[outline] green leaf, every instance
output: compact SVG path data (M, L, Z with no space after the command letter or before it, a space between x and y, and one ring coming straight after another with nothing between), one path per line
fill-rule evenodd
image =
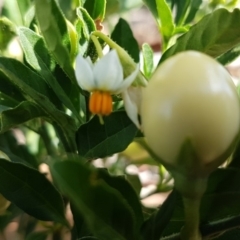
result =
M28 235L26 239L27 240L46 240L49 234L49 232L47 231L42 231L40 232L34 232Z
M128 52L128 53L134 60L137 64L139 61L139 47L137 42L133 35L132 31L129 25L124 19L120 18L111 35L111 39L114 41Z
M172 16L171 10L165 0L156 0L158 15L159 21L159 25L160 31L164 39L166 46L169 40L172 36L175 28Z
M240 238L240 229L238 228L235 229L226 231L226 232L222 234L217 238L215 239L220 240L239 240Z
M6 106L11 107L15 107L20 102L25 100L25 99L21 93L14 85L10 83L8 79L0 70L0 80L1 84L0 93L0 104Z
M23 164L33 168L38 169L39 162L37 160L33 154L31 154L27 146L28 145L19 144L19 140L17 140L16 135L17 134L13 131L8 131L1 134L0 135L0 150L4 152L10 158L12 162L19 163L23 163Z
M91 32L95 31L96 29L94 21L85 9L81 7L80 7L75 11L77 12L78 22L77 26L76 26L78 34L80 35L79 38L79 42L80 46L79 53L81 53L81 55L84 55L86 52L89 46L90 42L90 36Z
M79 154L84 157L91 159L102 158L124 150L132 141L138 131L136 127L128 117L124 111L113 112L110 116L104 118L104 125L100 124L99 120L97 116L93 117L88 123L81 125L76 134L76 138Z
M173 190L171 194L168 197L160 208L159 210L158 210L149 217L144 223L141 230L142 236L144 240L150 240L148 239L155 240L159 240L165 228L168 224L172 216L176 202L176 190Z
M123 198L127 201L129 205L132 209L134 213L136 221L136 226L138 230L139 231L143 222L143 217L141 205L139 199L139 197L137 196L135 191L130 184L124 177L125 176L112 176L104 169L99 169L98 176L99 176L99 180L102 179L111 187L115 189L120 192Z
M0 133L2 133L10 129L11 128L21 124L34 118L41 117L45 117L47 116L46 112L42 111L37 105L28 101L24 101L26 102L21 102L19 105L12 109L8 109L4 111L0 112Z
M90 15L92 18L92 19L96 20L100 19L99 20L103 21L103 20L105 16L106 0L87 0L84 5L84 7Z
M25 26L25 24L27 19L25 17L27 12L31 5L31 4L30 0L24 0L20 1L17 1L18 6L20 14L22 18L22 20Z
M219 169L212 173L209 179L208 187L202 203L201 212L202 212L201 217L202 221L213 221L229 216L235 216L240 215L240 210L239 206L240 200L240 188L239 184L240 178L240 171L236 169ZM221 201L217 201L217 199L221 199ZM212 203L214 203L214 207L212 207ZM208 210L211 208L211 211Z
M240 188L239 184L240 178L240 170L236 169L232 169L218 169L210 175L206 192L203 197L201 205L200 213L201 217L201 224L200 228L203 236L206 236L229 229L239 226L240 210L239 204L240 200ZM181 228L184 224L184 211L182 201L180 194L177 194L176 198L176 202L174 206L174 212L171 220L167 228L165 228L163 236L171 235L174 232L179 232Z
M137 240L137 235L134 218L133 211L119 192L107 184L102 180L98 178L98 174L97 170L91 168L80 162L68 160L63 162L56 162L50 166L51 172L53 177L63 193L70 199L81 213L94 236L100 239L108 240L117 239L122 240L126 239Z
M23 19L21 15L21 13L19 9L18 1L12 0L7 0L9 1L4 1L3 10L5 12L5 16L6 16L12 21L16 24L21 25L23 25ZM14 8L14 12L13 10Z
M191 0L189 13L188 14L185 21L185 24L191 23L194 19L195 16L201 5L203 1L204 0Z
M59 84L56 79L52 74L50 69L53 62L50 57L43 41L42 37L38 35L29 29L23 27L18 29L18 32L21 45L25 54L26 59L30 66L32 66L42 77L46 82L53 90L60 101L62 101L65 105L67 107L73 112L76 117L80 120L79 114L70 99Z
M158 17L158 13L157 9L156 0L143 0L143 1L147 6L152 13L155 18L157 19Z
M4 58L0 58L0 70L9 80L16 87L26 96L27 100L31 101L35 103L44 111L45 111L51 121L56 122L62 130L64 134L63 135L67 144L67 151L71 151L75 152L76 148L75 138L76 124L73 118L72 118L63 112L59 111L46 96L49 96L46 85L42 78L38 75L19 62L13 59Z
M146 43L145 42L142 46L143 62L144 74L148 80L150 78L154 70L153 53L153 52L152 48Z
M5 75L5 79L7 78L10 82L9 86L11 84L17 88L23 93L25 94L27 93L24 88L23 90L23 85L26 85L41 94L47 97L52 100L53 100L53 92L40 76L38 75L20 62L14 59L2 57L0 57L0 72ZM7 75L8 71L10 75L13 75L22 80L17 84L14 84L14 81Z
M176 9L176 14L175 21L177 25L182 25L184 18L188 8L191 1L192 0L177 0L179 1L175 1Z
M237 46L230 50L226 52L217 58L217 59L221 64L226 65L230 63L235 60L239 55L240 57L240 44L237 45Z
M17 207L13 204L11 204L7 209L7 214L3 215L0 215L0 231L3 232L9 224L9 223L14 221L14 219L21 214L22 214L22 211Z
M233 12L229 12L225 9L219 9L214 12L205 16L204 18L195 25L185 34L178 38L175 44L166 51L162 56L160 63L167 59L169 57L179 52L187 50L196 50L207 54L215 58L221 55L236 46L240 41L240 29L238 23L240 20L240 10L236 8Z
M0 191L5 197L27 213L31 215L40 220L47 221L55 221L67 225L64 214L64 209L63 202L61 196L51 183L47 180L45 176L37 171L22 164L14 163L1 159L0 160Z
M69 36L66 22L62 13L57 4L54 0L35 0L35 7L36 17L42 34L46 43L48 49L52 54L56 61L72 81L74 84L75 80L75 77L69 53L70 51L70 40Z

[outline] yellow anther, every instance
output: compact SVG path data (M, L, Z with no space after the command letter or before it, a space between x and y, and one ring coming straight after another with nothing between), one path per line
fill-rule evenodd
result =
M91 113L103 116L105 116L109 115L112 111L112 97L109 92L95 91L91 93L89 104L89 109Z

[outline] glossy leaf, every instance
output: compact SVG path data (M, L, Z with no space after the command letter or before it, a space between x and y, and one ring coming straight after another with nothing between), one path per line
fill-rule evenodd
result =
M46 48L42 37L38 35L34 32L27 28L20 27L18 30L19 37L26 59L30 66L32 66L42 77L46 82L52 88L56 95L59 99L61 101L73 112L76 117L79 117L79 113L75 108L72 102L51 72L51 68L54 64Z
M113 31L111 35L111 39L113 40L119 45L127 51L129 55L133 58L136 63L139 62L139 47L137 42L133 35L132 31L130 27L126 21L124 19L120 18Z
M22 164L14 163L1 159L0 160L0 191L5 197L27 213L33 216L38 219L45 221L55 221L66 225L66 221L64 215L64 209L63 202L61 196L53 186L46 178L45 176L37 171Z
M35 104L34 103L25 101L26 102L21 102L17 107L0 112L0 116L1 120L0 125L0 133L2 133L6 131L11 128L26 122L34 118L41 117L45 117L47 116L46 112L45 112Z
M150 46L146 43L144 43L142 47L143 60L144 66L143 64L144 71L144 75L147 77L145 78L150 78L153 72L154 68L153 55L153 51Z
M138 130L128 117L124 111L113 112L110 116L104 118L104 125L100 124L99 120L97 116L93 117L90 121L80 127L77 132L76 138L79 154L84 157L91 159L99 158L109 156L117 152L123 151L132 141L136 134Z
M65 19L57 4L54 0L35 0L35 7L36 17L42 34L46 43L48 49L52 54L56 61L61 67L73 82L75 82L75 77L69 53L70 51L70 40Z
M62 192L67 195L81 213L94 236L100 239L117 239L121 240L128 239L136 240L137 238L133 213L130 207L122 196L118 191L111 187L102 180L98 178L98 172L94 169L88 167L80 162L68 160L63 162L56 162L50 166L52 175Z
M235 46L240 42L240 29L238 23L240 20L240 10L236 8L233 12L229 12L225 9L219 9L214 12L206 16L200 21L196 24L185 34L178 38L175 44L166 51L162 56L160 63L178 52L188 50L195 50L203 52L215 58L221 55Z
M106 0L87 0L84 5L84 7L88 12L92 18L92 19L96 20L98 19L102 21L104 19L105 13L106 4Z

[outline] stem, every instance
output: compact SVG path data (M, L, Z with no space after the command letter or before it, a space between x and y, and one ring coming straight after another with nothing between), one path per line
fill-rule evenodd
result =
M57 150L54 145L50 136L49 135L48 130L45 123L44 122L39 130L39 133L42 138L43 141L45 145L47 152L50 156L54 156L57 155Z
M102 116L100 115L98 115L99 119L101 125L104 125L104 121Z
M176 171L172 171L172 176L173 174L175 184L175 188L181 193L183 200L185 215L185 224L180 234L182 240L201 240L202 238L199 230L200 216L200 205L202 197L206 189L208 180L208 176L200 178L194 176L190 177L180 173Z
M92 31L91 37L93 36L97 36L99 37L108 44L111 48L118 49L120 48L118 44L117 44L111 39L103 33L99 31L94 31L93 33Z
M200 208L201 198L195 198L197 199L191 198L187 198L183 197L183 201L185 214L185 224L181 231L181 239L184 240L200 240L202 239L201 234L199 230L200 216L199 210Z
M102 47L101 46L96 36L92 35L91 36L91 40L92 40L94 44L99 57L101 57L99 58L103 57Z

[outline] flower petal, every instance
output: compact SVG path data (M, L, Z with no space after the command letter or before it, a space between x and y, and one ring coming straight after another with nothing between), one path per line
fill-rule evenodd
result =
M79 53L76 59L75 74L79 86L83 89L88 91L92 91L95 87L94 81L94 77L92 68L91 64L92 65L89 61L91 59L84 59Z
M140 124L138 118L138 108L137 103L132 100L130 96L128 91L126 90L122 92L122 97L124 102L124 106L127 114L128 116L135 125L140 129Z
M114 89L111 90L113 90L115 94L117 94L124 91L126 89L133 83L137 76L139 72L139 67L140 66L136 65L136 69L127 77L123 80L121 84Z
M95 65L93 70L95 79L96 79L96 84L99 90L111 91L114 87L114 90L123 80L123 70L119 59L116 50L112 50L107 54L100 59Z

